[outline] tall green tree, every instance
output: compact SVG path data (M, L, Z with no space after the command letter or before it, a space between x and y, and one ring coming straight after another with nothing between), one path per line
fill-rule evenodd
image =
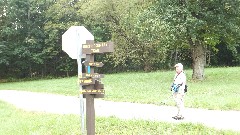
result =
M162 20L153 8L149 8L148 10L144 10L143 12L139 13L136 19L137 19L137 24L136 22L134 26L135 28L135 32L134 32L137 36L139 41L143 43L143 47L139 46L139 52L142 52L146 54L142 56L145 56L148 63L151 63L152 65L157 64L163 66L157 66L157 68L162 68L166 67L167 57L168 59L168 53L171 48L170 44L172 43L171 38L172 38L171 34L169 34L168 30L164 21L160 21ZM152 57L149 60L148 57ZM161 38L164 36L166 38ZM146 51L141 51L143 50L148 50ZM168 37L165 35L169 35Z
M164 58L161 52L161 48L160 48L157 40L146 39L143 32L144 31L140 29L146 24L151 26L151 24L147 22L144 24L139 23L138 16L141 12L148 8L151 4L152 0L143 1L141 0L135 0L131 1L125 0L105 0L107 1L99 0L95 0L87 2L83 5L80 12L87 22L90 22L94 24L106 27L109 29L104 29L110 31L111 35L111 40L115 41L115 52L110 56L112 60L110 61L115 64L115 69L120 70L142 70L149 71L154 69L154 64L159 62ZM139 32L142 32L141 35L140 34Z
M234 47L239 41L239 37L240 29L239 25L240 21L240 0L177 0L157 0L153 7L162 20L166 23L169 30L174 37L171 39L175 41L175 46L186 44L190 46L192 57L192 63L193 71L192 78L202 80L204 77L204 73L205 57L207 46L213 47L222 41L226 42L228 46Z
M49 7L45 13L46 21L44 27L44 32L46 36L45 41L45 43L43 49L45 56L44 66L46 70L42 71L46 74L52 73L55 75L59 75L61 72L58 71L66 72L66 76L68 76L69 72L73 71L77 69L77 66L75 60L69 59L67 54L62 51L62 36L66 30L72 26L77 26L81 25L82 19L81 21L81 16L77 16L78 6L78 0L71 1L67 0L60 0L52 3L53 4Z
M0 0L0 12L1 10L0 15L0 69L2 72L1 71L0 76L4 76L6 72L7 65L9 65L9 56L8 56L10 52L8 48L7 49L7 45L5 39L6 39L4 35L6 35L7 31L8 30L5 30L7 24L6 9L6 0L2 0L1 2Z
M45 34L44 36L43 28L45 19L44 16L44 12L47 8L47 4L46 0L3 0L0 7L3 8L3 13L1 16L1 24L0 41L4 47L4 51L6 54L4 58L6 63L3 67L7 67L4 71L9 72L15 76L28 77L37 72L41 69L41 64L43 63L43 59L42 47L43 49Z

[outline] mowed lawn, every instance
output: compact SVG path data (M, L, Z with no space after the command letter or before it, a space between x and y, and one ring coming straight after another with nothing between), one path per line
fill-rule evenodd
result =
M25 112L27 111L17 109L13 106L7 103L0 101L0 134L3 135L82 135L80 120L80 116L76 115L62 115L52 114L33 112ZM218 130L211 128L205 126L201 124L185 123L174 124L174 123L159 122L155 121L131 120L125 120L113 117L96 117L95 122L95 127L96 135L184 135L236 135L240 134L240 132L229 131L225 130Z
M104 79L102 79L106 92L104 100L133 102L155 104L159 105L163 100L169 105L174 105L173 99L167 99L171 94L170 87L175 71L157 71L159 72L141 73L139 72L133 73L106 74ZM228 110L240 110L240 93L238 88L239 84L240 67L233 67L229 68L209 68L205 69L206 79L202 81L191 81L191 70L186 70L188 81L189 90L185 98L186 107ZM13 106L7 103L0 101L0 134L15 135L81 135L80 116L76 115L62 115L32 112L25 112L27 111L17 109ZM172 123L137 120L124 120L113 117L96 117L96 135L183 135L211 135L215 134L222 135L238 135L240 133L226 130L218 130L207 127L201 124L187 123ZM78 96L79 92L77 77L70 77L72 78L48 79L44 79L40 80L0 83L0 90L19 90L51 93Z
M159 105L163 101L168 105L174 106L173 100L167 98L171 95L170 87L172 83L175 71L158 71L156 72L151 72L147 73L139 72L124 73L110 74L105 74L105 78L102 79L106 91L104 100L119 101L153 104ZM188 91L185 97L185 101L186 107L197 108L215 109L222 110L240 110L240 83L239 79L240 75L240 67L228 67L224 68L205 68L205 80L201 81L195 81L191 80L192 70L185 70L187 77ZM78 80L77 77L73 77L69 78L52 79L42 80L26 81L18 82L0 83L0 90L19 90L51 93L69 95L78 96L79 92Z

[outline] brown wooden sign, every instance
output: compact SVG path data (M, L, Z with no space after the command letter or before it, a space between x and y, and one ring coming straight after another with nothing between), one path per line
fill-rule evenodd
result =
M79 81L80 85L86 85L95 84L95 79L93 78L79 78Z
M114 46L113 42L105 42L93 43L93 41L87 41L87 44L83 44L82 49L82 53L85 54L89 54L100 53L113 52L114 50Z
M90 78L88 77L93 78L104 78L104 74L92 73L90 74L86 73L82 73L81 79L82 78Z
M114 46L113 42L108 42L94 43L94 40L88 40L85 42L87 43L82 45L82 54L86 54L86 59L84 63L83 64L85 65L86 73L82 73L82 75L79 79L81 85L86 85L81 87L84 88L80 91L86 99L86 107L87 105L86 113L87 135L95 135L95 117L94 102L94 98L103 98L105 93L104 86L101 82L101 78L105 77L104 76L103 74L94 73L94 68L97 67L102 67L104 63L100 62L94 62L94 54L98 53L113 52L114 50Z
M103 89L83 89L81 92L81 94L105 94L105 90Z
M93 62L85 61L82 63L86 66L90 66L101 67L104 65L102 62Z

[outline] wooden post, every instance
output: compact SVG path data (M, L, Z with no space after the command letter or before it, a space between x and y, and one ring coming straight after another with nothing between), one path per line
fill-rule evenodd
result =
M86 107L87 105L86 110L86 121L87 131L87 135L95 135L95 116L94 101L94 95L92 94L86 94Z
M94 95L92 94L86 94L86 119L87 131L87 135L95 135L95 117L94 100ZM94 54L87 54L86 56L86 60L89 61L94 61ZM89 69L90 67L90 71L88 71L89 74L93 74L94 72L94 67L88 66ZM94 85L87 85L86 88L89 89L94 89Z
M104 76L103 74L94 73L94 67L102 67L104 63L100 62L94 62L94 54L97 53L113 52L114 48L113 43L111 42L94 43L94 41L92 40L88 40L87 39L86 44L83 44L82 53L86 54L86 58L84 62L83 62L85 66L86 71L87 72L82 74L81 78L79 78L79 81L82 86L83 90L82 91L83 97L87 98L86 99L86 121L87 131L87 135L95 135L95 115L94 102L94 98L103 98L105 93L104 86L101 82L101 78L105 77Z
M78 79L81 78L82 74L82 58L85 58L86 55L82 53L82 46L86 41L87 40L94 40L94 36L83 26L71 26L62 36L62 50L66 52L72 59L77 59L78 67ZM80 105L81 123L82 130L82 134L84 134L85 130L84 122L85 118L84 111L84 103L83 99L82 88L83 84L79 83L79 91ZM99 65L101 65L101 63L96 63Z

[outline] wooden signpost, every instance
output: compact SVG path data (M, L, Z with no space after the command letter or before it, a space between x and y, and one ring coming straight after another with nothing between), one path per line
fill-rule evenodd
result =
M82 58L86 58L86 54L85 56L82 52L82 45L85 44L86 44L86 40L94 40L94 36L83 26L71 26L62 36L62 50L66 52L72 59L77 59L78 67L78 74L79 78L82 77ZM86 79L80 79L79 82L79 89L80 93L79 93L80 105L81 123L82 134L84 134L85 130L85 125L84 127L85 122L84 108L84 103L83 94L80 94L82 91L82 86L81 84L85 85L91 82L92 83L94 84L94 80ZM96 65L98 65L97 63ZM101 65L100 63L99 65Z
M79 81L80 85L82 85L82 89L81 94L83 94L83 97L86 98L86 121L87 131L87 135L94 135L95 133L95 115L94 102L94 98L103 98L105 93L104 86L101 82L101 78L105 77L104 76L103 74L94 73L94 67L102 67L104 63L100 62L94 62L94 54L105 53L114 51L114 46L113 42L108 42L94 43L94 40L88 40L85 42L87 43L82 45L82 54L86 54L86 57L84 62L82 63L85 65L86 69L86 73L84 73L80 76Z
M84 103L83 98L86 98L86 117L87 135L94 135L95 133L95 117L94 102L94 98L103 98L105 93L104 86L101 82L101 78L105 77L104 76L103 74L94 73L94 67L102 67L104 64L101 62L94 62L94 54L98 54L102 53L113 52L114 50L114 46L113 42L106 42L94 43L94 36L83 26L71 26L62 36L62 50L66 52L72 59L77 59L78 67L78 77L80 96L79 94L80 100L80 106L81 120L82 134L84 134ZM86 73L82 73L82 63L85 65L86 69ZM86 58L84 62L82 62L82 58Z

